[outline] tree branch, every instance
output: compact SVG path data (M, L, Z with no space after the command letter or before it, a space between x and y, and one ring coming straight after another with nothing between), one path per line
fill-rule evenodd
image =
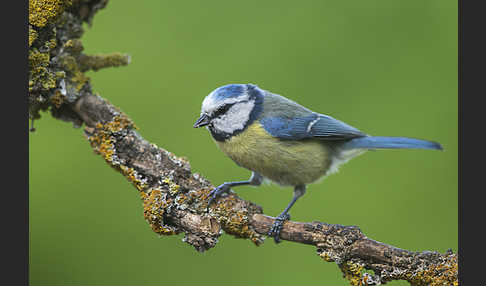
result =
M50 110L54 117L71 122L76 126L86 125L84 133L95 152L101 155L108 164L127 178L139 191L144 207L144 217L154 232L161 235L185 234L184 240L200 252L214 247L223 231L236 237L249 239L256 245L263 243L267 233L275 219L264 215L261 207L240 198L233 191L222 197L207 210L208 195L213 186L207 179L191 172L189 162L143 139L132 121L122 112L104 99L92 93L89 78L83 75L85 70L129 64L129 55L118 54L89 56L82 54L83 47L78 39L82 34L82 21L90 23L94 13L106 5L107 0L65 0L29 0L29 112L32 119L40 117L39 110ZM307 223L286 221L280 234L283 240L315 246L318 255L327 262L335 262L352 285L380 285L392 280L406 279L413 285L457 285L457 255L450 250L443 254L429 251L415 252L400 249L371 239L365 236L358 227L317 222Z
M101 155L107 163L123 174L140 191L144 204L144 216L155 232L161 235L185 233L184 240L201 252L215 246L222 230L239 238L249 238L257 245L261 244L275 219L262 214L262 209L251 202L243 200L233 193L223 197L206 211L208 195L213 186L204 178L191 172L188 162L145 140L135 131L133 123L121 112L98 96L90 95L79 99L74 108L75 112L84 120L88 126L85 133L95 151ZM358 227L317 222L305 223L288 221L284 223L281 233L282 240L313 245L317 247L317 254L326 261L335 261L346 278L354 285L380 285L392 280L403 279L415 285L449 285L457 281L457 255L449 251L444 254L429 251L415 252L400 249L371 239L365 236Z

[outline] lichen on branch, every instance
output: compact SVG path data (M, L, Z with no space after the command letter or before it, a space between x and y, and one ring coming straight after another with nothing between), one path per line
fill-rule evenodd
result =
M29 0L29 23L36 26L41 28L45 26L49 23L54 21L55 19L59 17L66 7L72 5L72 1L58 0Z
M124 54L116 52L116 53L103 54L87 55L81 55L79 58L79 62L81 71L85 71L90 70L96 71L103 68L110 67L124 66L130 63L130 57L128 54Z
M83 33L83 23L90 23L95 12L106 6L108 0L29 0L29 84L29 119L40 119L40 112L49 110L54 117L73 122L75 126L79 126L83 123L79 118L67 105L74 103L81 95L93 93L88 79L84 72L89 69L97 70L106 67L128 65L130 57L126 54L116 53L104 55L87 55L82 53L83 47L79 39Z
M138 134L132 121L122 112L98 96L84 96L75 103L74 109L86 123L85 134L93 149L113 168L122 174L140 193L144 206L144 217L154 232L160 235L171 235L183 232L187 235L184 240L200 251L204 251L216 245L222 229L226 232L240 238L249 238L257 245L262 243L264 236L254 231L250 225L250 218L253 213L261 213L261 208L249 202L244 201L233 195L224 198L207 210L208 196L213 187L209 182L197 174L192 174L188 161L173 154L145 140Z

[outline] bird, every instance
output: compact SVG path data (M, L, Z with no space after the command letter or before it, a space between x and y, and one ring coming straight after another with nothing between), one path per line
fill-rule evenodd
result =
M275 243L280 243L280 232L285 221L290 219L289 211L299 198L306 194L306 186L336 172L340 166L353 158L370 150L381 149L420 149L443 150L441 144L431 141L405 137L391 137L371 136L333 117L315 112L285 97L260 88L254 84L229 84L218 87L207 95L202 102L200 116L194 124L193 128L206 127L219 149L240 166L253 172L248 180L225 182L212 190L209 195L208 207L224 193L228 192L233 187L245 185L258 186L266 179L283 186L293 186L293 198L276 218L267 235L274 238Z

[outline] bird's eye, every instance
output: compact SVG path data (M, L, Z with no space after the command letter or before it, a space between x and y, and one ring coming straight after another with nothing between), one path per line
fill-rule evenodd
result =
M226 104L221 106L214 112L214 116L218 116L223 114L227 112L231 107L232 105L233 107L234 103L230 104Z
M222 113L226 112L229 108L229 107L228 105L224 105L224 106L219 107L217 111L218 113Z

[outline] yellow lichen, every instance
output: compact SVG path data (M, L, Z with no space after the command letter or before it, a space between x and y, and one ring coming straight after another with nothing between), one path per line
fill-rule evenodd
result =
M147 188L147 184L141 180L137 177L138 173L135 169L127 167L123 165L120 165L120 168L127 179L133 183L136 188L140 191L142 191Z
M457 255L451 255L442 263L438 264L433 264L424 270L416 272L406 272L387 278L393 280L405 280L414 286L458 286L458 272ZM349 281L351 285L357 286L366 285L370 277L365 271L363 265L349 261L347 261L340 266L340 268L343 273L345 278ZM320 256L327 260L321 252Z
M54 93L54 94L50 99L52 103L53 103L56 108L59 108L64 102L66 98L66 96L62 94L59 90L56 90Z
M114 136L114 133L133 128L133 123L126 115L122 114L113 117L113 120L105 123L99 122L96 124L94 132L87 138L94 150L104 158L106 162L119 171L141 192L149 186L139 178L138 172L134 169L120 164L115 158L116 151L115 146L116 140Z
M89 79L89 77L85 76L85 74L79 71L78 71L74 73L75 74L71 77L71 81L77 85L75 86L78 91L82 89L85 84L88 83Z
M409 274L405 276L405 280L409 281L411 285L418 286L436 286L451 285L455 286L459 285L458 282L458 270L457 255L450 255L444 263L437 265L433 265L423 271L421 271L414 275Z
M180 205L181 205L189 201L190 201L189 197L186 196L181 194L182 195L177 196L175 200L176 203Z
M162 182L168 185L169 189L169 193L172 195L173 195L177 194L180 188L180 186L175 183L168 178L165 178Z
M44 27L48 23L54 21L64 10L68 6L73 3L69 0L29 0L29 23L38 27Z
M29 27L29 36L28 40L29 46L29 48L36 39L37 39L38 35L38 34L31 26L30 24Z
M48 53L42 53L37 50L38 49L34 49L29 51L29 63L31 67L31 69L33 69L37 67L44 67L48 66L50 57Z
M171 194L174 194L178 192L180 188L180 186L176 184L172 184L174 185L170 185L170 190Z
M51 50L55 48L57 44L57 42L55 38L53 38L51 39L45 43L45 47L49 50Z
M48 70L50 55L47 53L41 53L35 48L29 51L29 92L33 90L35 83L40 83L42 89L47 90L56 87L56 75Z
M64 71L57 71L55 74L58 79L65 78L66 74Z
M133 128L133 123L125 114L119 114L121 115L114 116L112 121L104 123L98 122L96 125L96 129L94 134L88 137L89 140L92 146L95 150L105 156L108 151L111 155L114 147L113 143L112 133L119 132L125 129L129 129ZM111 160L108 160L107 156L104 157L111 163Z
M70 39L64 44L64 48L75 54L79 54L84 48L81 41L78 39Z
M175 229L171 227L164 225L163 218L164 213L167 206L168 202L162 199L162 192L157 189L153 189L146 192L140 192L143 203L144 213L144 217L151 227L153 231L161 235L171 235L176 233Z
M126 114L121 113L120 115L114 116L113 120L107 123L106 125L107 129L111 131L112 132L117 132L130 128L134 128L134 124L132 120L125 115Z
M364 277L362 276L362 272L364 268L362 265L348 261L344 262L340 267L345 277L349 282L350 280L350 284L356 286L367 285L366 281L368 276Z
M328 262L333 262L334 260L330 257L328 253L324 252L320 253L319 256L323 259Z
M78 91L82 89L85 84L89 82L89 77L86 76L79 68L79 66L76 60L76 58L70 55L62 55L64 56L60 58L61 64L63 69L71 75L70 78L71 82L76 85L75 86L75 87Z
M236 201L234 196L229 196L224 198L220 198L214 207L213 212L218 218L224 231L229 234L231 234L238 238L248 238L257 245L263 244L263 239L261 235L257 233L252 229L250 228L250 224L248 216L235 208Z
M32 44L38 36L36 31L29 25L29 47L30 45L29 54L29 92L38 91L47 91L56 87L56 83L59 78L58 73L53 70L54 68L50 66L51 57L50 52L57 44L55 36L43 43L41 48L33 47Z

